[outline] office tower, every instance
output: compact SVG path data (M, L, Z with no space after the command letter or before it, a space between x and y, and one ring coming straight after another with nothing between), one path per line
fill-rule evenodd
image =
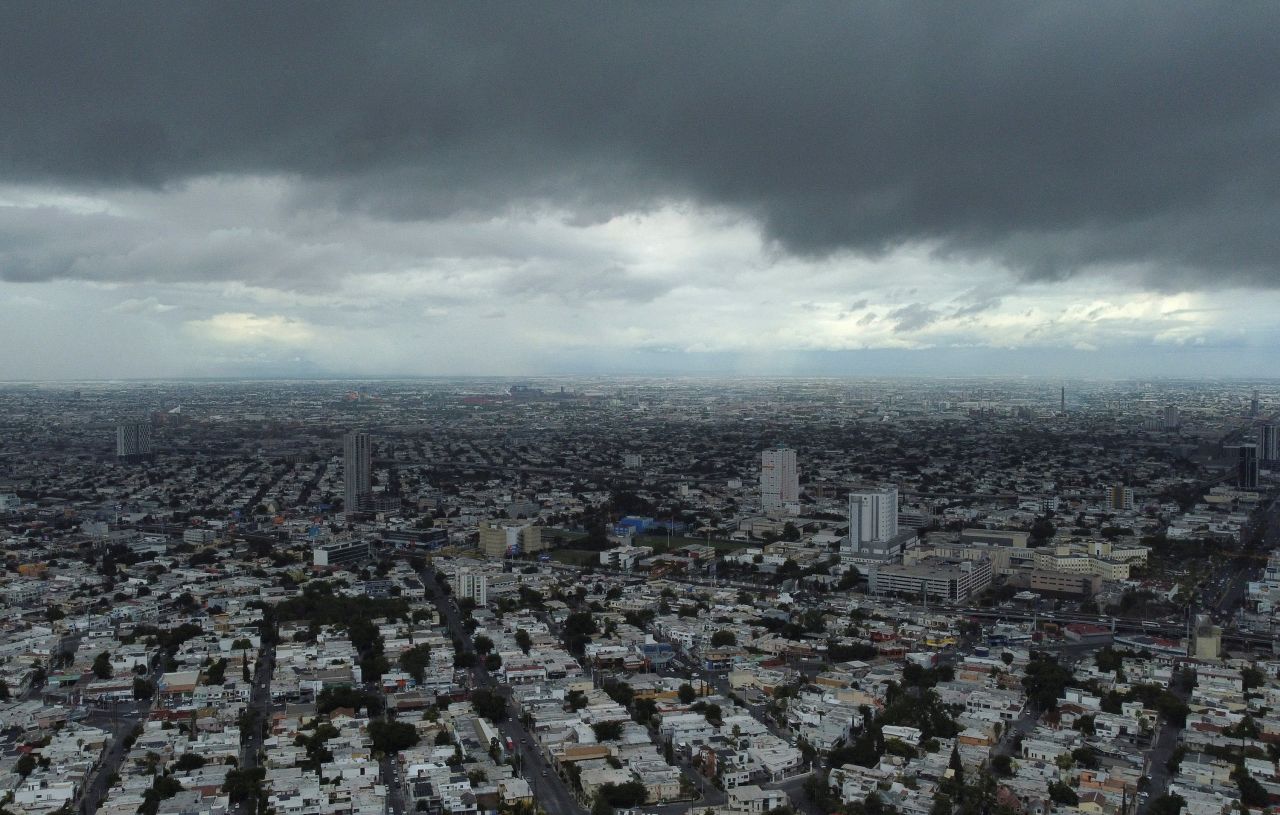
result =
M1114 485L1111 490L1110 509L1117 511L1132 511L1134 508L1134 498L1132 489L1122 485Z
M1259 463L1258 458L1258 446L1254 444L1241 444L1236 447L1236 465L1237 485L1240 489L1249 490L1255 490L1258 486Z
M1250 405L1250 411L1249 413L1250 417L1258 417L1260 408L1259 393L1255 388L1252 394Z
M371 453L370 438L367 433L352 431L344 435L344 508L347 513L359 511L371 502Z
M1265 423L1258 426L1258 445L1260 459L1264 462L1271 463L1280 462L1280 426L1270 423Z
M761 474L760 478L762 509L767 512L781 510L788 504L793 504L799 501L798 475L795 451L787 448L777 448L764 451L761 455Z
M118 424L116 430L116 454L118 458L135 460L150 455L151 451L151 424L147 421L130 421Z
M1178 406L1166 406L1163 410L1163 426L1165 430L1176 430L1180 428L1180 412Z
M1060 412L1064 413L1066 412L1065 403L1065 386L1062 386L1061 390L1060 399Z
M850 541L852 546L856 520L858 548L867 543L888 541L898 534L898 494L896 486L887 485L874 490L854 492L849 495Z

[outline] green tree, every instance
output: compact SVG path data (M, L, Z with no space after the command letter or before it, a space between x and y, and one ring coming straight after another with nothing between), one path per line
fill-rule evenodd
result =
M96 656L92 664L92 670L95 676L101 679L108 679L112 677L113 673L109 652L103 651Z
M697 697L697 693L691 684L684 683L679 686L678 693L678 697L680 702L687 705L692 703Z
M149 680L139 676L134 678L133 683L133 690L134 700L143 701L151 699L154 695L155 687Z
M1072 679L1072 674L1057 662L1055 658L1036 651L1028 663L1022 683L1030 701L1038 708L1044 710L1056 709L1057 700L1061 697L1063 690Z
M532 638L528 631L524 629L518 629L515 633L514 639L517 645L525 655L529 654L532 645Z
M156 815L160 802L173 797L184 788L173 776L159 775L154 780L151 788L146 791L143 802L137 811L139 815Z
M1174 794L1165 794L1151 801L1148 810L1149 815L1179 815L1185 803L1185 799L1178 795Z
M599 794L612 806L616 808L632 808L644 805L647 800L647 790L644 784L638 781L633 781L620 784L605 784L600 787Z
M223 791L228 793L231 802L237 803L256 798L261 792L261 785L266 773L265 768L261 767L239 769L237 768L228 771L224 779Z
M723 629L716 632L712 635L711 642L712 647L716 647L737 646L736 635L731 631Z
M597 624L593 615L589 612L578 612L567 616L563 628L566 638L579 635L589 636L598 632Z
M1266 808L1269 803L1269 795L1266 789L1241 766L1234 773L1240 794L1240 802L1249 807Z
M420 739L416 729L412 724L405 722L392 721L383 719L375 719L368 725L368 732L374 750L389 755L417 745Z
M1060 781L1055 781L1049 784L1048 790L1051 800L1056 803L1068 806L1073 806L1077 805L1079 801L1078 796L1074 790L1068 785Z
M31 752L26 752L20 756L15 765L15 770L22 778L26 778L37 767L37 759L35 754Z
M616 721L603 721L591 725L592 729L597 741L614 741L620 739L623 733L623 723Z
M416 682L420 683L424 681L426 671L430 664L431 650L429 644L424 643L414 646L401 653L398 659L400 669L412 676Z
M1052 538L1056 533L1056 528L1048 516L1041 516L1036 518L1031 527L1030 533L1030 537L1034 545L1040 545Z
M487 688L477 688L471 694L471 703L477 714L496 723L504 722L507 717L507 705L505 699L499 694Z

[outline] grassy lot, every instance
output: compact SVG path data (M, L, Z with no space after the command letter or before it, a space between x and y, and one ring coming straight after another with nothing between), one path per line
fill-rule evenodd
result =
M589 565L599 565L599 552L562 548L550 551L550 558L557 562L581 567Z

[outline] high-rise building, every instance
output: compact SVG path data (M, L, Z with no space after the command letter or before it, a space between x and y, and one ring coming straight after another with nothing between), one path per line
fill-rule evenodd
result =
M1260 407L1259 392L1255 389L1251 395L1249 417L1256 417L1259 415Z
M1132 489L1123 485L1114 485L1111 490L1110 509L1117 511L1132 511L1134 508L1134 497Z
M840 556L844 563L862 564L896 559L915 536L910 529L899 535L898 495L896 486L888 485L878 488L850 493L848 501L849 533L841 545Z
M850 534L854 534L855 518L857 522L858 538L860 542L876 542L890 540L898 534L898 492L896 486L888 485L876 489L854 492L849 495Z
M1280 462L1280 427L1272 423L1263 423L1258 426L1258 440L1259 456L1263 462L1272 463Z
M482 607L487 604L487 575L483 572L464 567L460 567L453 577L453 593L456 598L472 598L478 606Z
M1259 450L1258 445L1250 443L1236 445L1228 450L1234 449L1234 465L1236 472L1237 487L1244 490L1256 490L1258 486L1259 465L1258 454Z
M799 485L795 451L788 448L777 448L764 451L761 455L761 474L760 478L762 509L766 512L775 512L783 510L788 504L796 504L799 500Z
M371 478L371 444L369 434L360 432L352 431L344 435L344 508L347 513L360 511L369 505L372 499Z
M1221 652L1221 643L1222 629L1213 623L1212 618L1208 615L1197 615L1193 636L1191 640L1191 657L1202 660L1217 660Z
M1180 428L1181 420L1179 408L1173 405L1163 408L1163 426L1165 430L1176 430Z
M119 459L139 459L151 454L151 426L149 421L130 421L118 424L116 430L116 454Z
M539 553L547 548L542 538L542 528L534 525L526 524L514 524L506 525L488 520L479 526L479 548L487 557L500 558Z

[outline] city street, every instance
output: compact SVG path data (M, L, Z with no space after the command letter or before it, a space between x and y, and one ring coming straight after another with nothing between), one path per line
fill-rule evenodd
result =
M105 795L112 777L119 769L127 753L124 744L126 737L145 720L154 703L154 696L152 700L110 704L104 708L93 708L84 720L85 724L108 730L113 736L98 767L81 792L77 809L85 815L92 815ZM153 663L151 671L147 678L157 688L162 671L163 657L158 657Z
M499 724L500 731L516 745L521 757L521 775L529 782L536 800L549 812L582 815L585 810L547 759L536 750L536 742L519 722L518 713L511 705L508 718ZM461 639L465 652L474 653L473 643L454 605L434 580L435 570L427 569L421 575L423 582L434 597L435 605L452 636ZM474 686L493 688L504 696L510 695L489 675L478 659L471 671Z

